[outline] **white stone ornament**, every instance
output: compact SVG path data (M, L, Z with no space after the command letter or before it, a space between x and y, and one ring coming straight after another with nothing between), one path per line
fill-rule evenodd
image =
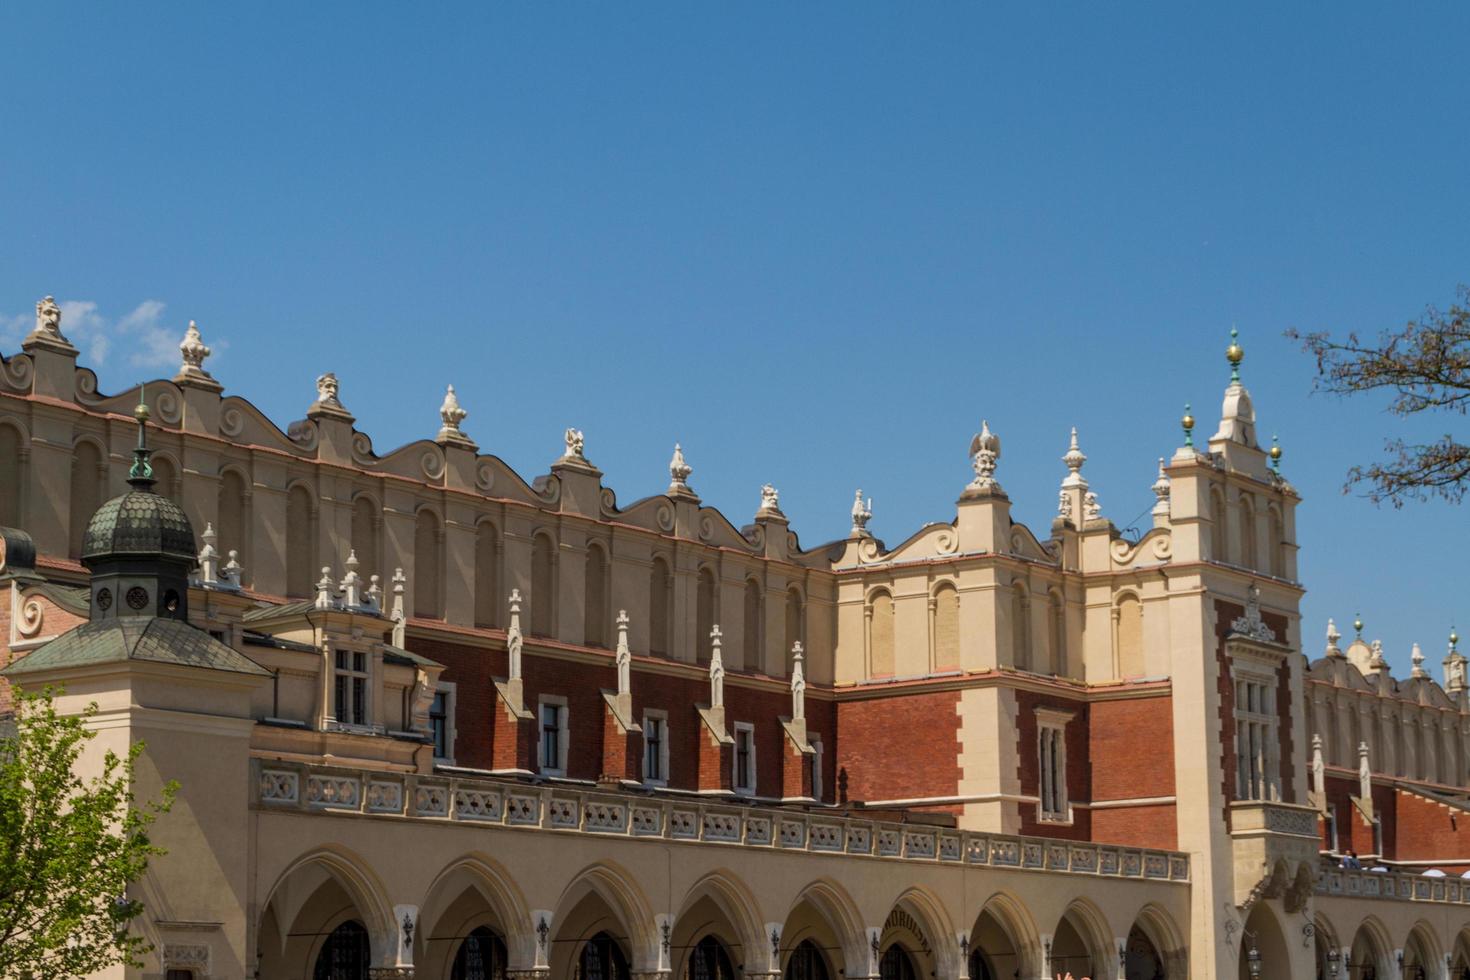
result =
M195 321L191 320L179 345L182 358L178 378L190 378L211 379L211 375L204 367L204 361L212 354L212 350L204 344L199 330Z
M692 468L687 463L683 455L681 445L676 443L669 465L669 469L671 480L668 490L668 494L687 494L691 491L687 481L692 472Z
M988 420L982 420L982 430L972 438L969 451L975 475L967 489L990 489L999 490L1000 486L994 477L1001 453L1000 439L992 433L988 426Z
M1080 472L1088 457L1079 449L1078 433L1076 427L1072 427L1070 435L1070 443L1068 451L1061 459L1070 471L1061 484L1063 488L1079 487L1086 488L1088 484Z
M779 493L773 485L767 483L761 487L761 502L757 513L757 517L767 515L782 516L779 504Z
M405 585L407 580L403 570L400 566L395 570L391 580L393 597L390 618L393 624L392 631L392 644L400 648L404 647L406 636L406 614L404 604Z
M1084 500L1084 516L1087 521L1097 520L1101 518L1102 514L1102 509L1098 495L1094 492L1089 490L1085 495Z
M711 706L716 708L723 707L724 701L724 685L725 671L722 660L721 651L721 630L718 624L714 624L711 629L710 635L711 649L711 659L709 667L709 676L711 687Z
M1159 456L1158 463L1157 478L1150 488L1157 498L1152 512L1156 515L1168 515L1170 505L1171 483L1165 469L1165 459Z
M1411 660L1412 664L1411 677L1416 678L1426 678L1430 675L1424 668L1425 658L1418 643L1413 643L1411 653Z
M198 580L199 584L207 588L216 587L219 582L218 563L218 553L214 546L217 536L210 522L207 522L205 530L201 535L204 545L198 556L199 569Z
M238 590L242 587L243 568L238 560L238 550L232 549L228 551L228 560L221 571L220 580L222 587Z
M522 657L523 637L520 624L520 605L522 598L518 589L513 589L508 598L510 620L506 635L508 658L509 679L513 682L522 678Z
M1312 759L1311 764L1312 786L1313 792L1320 796L1325 790L1325 764L1323 754L1322 738L1320 734L1314 734L1312 740Z
M792 697L792 720L804 720L804 696L806 688L803 665L803 645L798 641L793 644L792 674L790 686Z
M1262 621L1259 604L1260 591L1252 582L1247 591L1245 614L1236 618L1231 624L1232 633L1251 639L1273 643L1277 640L1274 631Z
M1386 659L1383 654L1382 643L1381 639L1375 639L1371 645L1371 655L1369 663L1370 670L1376 673L1386 672L1389 668Z
M342 407L339 398L339 382L334 372L327 372L316 379L317 396L317 404L338 407Z
M359 563L354 550L350 549L345 564L345 573L339 588L343 598L343 605L350 609L358 608L362 606L361 581L357 571Z
M873 513L872 509L873 503L870 497L864 505L863 492L860 487L856 492L851 512L852 524L851 534L862 537L868 536L867 525L871 519Z
M568 427L564 433L564 459L585 460L585 442L583 434L579 429Z
M1371 778L1372 774L1369 757L1369 749L1366 741L1361 741L1358 748L1359 760L1359 780L1360 798L1366 802L1371 801Z
M62 311L53 297L48 295L36 303L36 322L32 336L43 336L58 340L65 340L59 329L62 315Z
M1327 641L1326 656L1333 657L1342 657L1343 655L1339 645L1341 635L1335 626L1334 620L1329 618L1327 626L1326 637Z
M617 671L617 691L619 695L629 694L631 687L631 653L628 640L629 618L626 610L620 610L616 622L618 634L615 659Z
M461 424L468 414L461 406L458 399L453 384L448 384L446 394L439 410L442 424L439 433L439 440L454 440L463 439L464 435L461 430Z

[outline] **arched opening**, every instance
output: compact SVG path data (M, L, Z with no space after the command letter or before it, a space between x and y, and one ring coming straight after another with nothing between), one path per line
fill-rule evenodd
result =
M25 486L22 476L22 461L24 457L23 442L20 432L12 426L0 424L0 487L8 488L0 497L0 526L20 528L24 522L21 505L21 499Z
M605 552L601 546L595 543L588 546L584 575L585 612L584 617L584 641L587 646L606 648L608 644L609 617L607 597L608 564Z
M312 496L306 488L298 484L289 490L287 500L286 541L286 592L289 597L304 598L313 595L318 568L314 528L315 518Z
M832 980L832 973L822 949L810 938L800 942L788 955L783 973L783 980Z
M1444 961L1437 938L1429 925L1421 921L1412 928L1403 947L1402 976L1403 980L1437 980L1439 971Z
M871 596L868 609L869 659L869 674L874 677L892 676L895 672L895 614L892 596L887 591L879 590Z
M150 464L152 468L155 482L155 492L178 503L181 498L177 467L170 457L155 453L150 459Z
M555 551L551 537L544 533L534 535L532 547L532 562L531 593L528 598L529 606L530 633L534 636L549 637L554 634L555 615Z
M715 936L707 935L696 944L690 952L684 973L685 980L739 980L740 976L725 945Z
M1315 974L1316 980L1342 980L1343 974L1340 958L1340 947L1335 934L1320 915L1313 921L1313 939ZM1336 970L1332 969L1335 964Z
M499 589L499 539L496 527L488 520L477 525L475 552L475 626L489 628L496 627L500 621L498 615L501 599Z
M1279 578L1286 578L1286 542L1283 516L1281 510L1273 504L1269 509L1269 520L1270 574Z
M1470 980L1470 930L1463 930L1456 936L1449 974L1449 980Z
M574 980L630 980L629 962L621 946L613 936L606 932L600 932L582 943L573 974Z
M792 588L787 591L785 606L785 643L783 652L788 662L795 644L799 642L805 644L804 623L804 605L801 593L798 589Z
M359 494L353 502L350 531L350 546L359 563L358 573L366 581L373 574L383 575L379 545L381 521L376 503L366 494Z
M1119 678L1131 678L1144 676L1142 607L1139 598L1132 594L1124 594L1119 600L1115 610L1115 638L1116 661Z
M1238 953L1238 980L1253 980L1250 973L1250 965L1253 953L1259 958L1262 978L1287 977L1291 975L1291 956L1282 930L1269 906L1264 902L1259 902L1252 911L1243 928ZM1348 974L1354 980L1363 980L1358 975Z
M1029 590L1020 581L1013 583L1012 598L1012 652L1013 664L1017 670L1028 671L1032 670L1031 627L1031 607Z
M649 585L650 594L649 617L649 627L650 631L649 648L651 655L669 656L672 651L671 641L672 625L672 578L667 561L661 557L654 557L651 567Z
M1147 905L1138 913L1126 939L1123 951L1124 980L1162 980L1169 977L1185 977L1188 973L1188 955L1187 944L1170 916L1157 906Z
M890 946L883 952L879 962L879 973L881 980L917 980L917 973L912 959L908 952L902 945L896 944Z
M1255 508L1250 496L1242 493L1239 504L1239 528L1241 565L1253 569L1258 568L1258 556L1256 544L1256 530Z
M219 486L217 506L217 534L218 548L227 561L230 550L236 551L243 567L247 585L252 569L248 512L249 492L245 478L238 470L230 469L223 472Z
M1070 973L1075 977L1092 977L1096 975L1096 964L1101 961L1094 959L1095 950L1086 937L1086 924L1078 920L1076 910L1069 910L1060 921L1053 936L1050 958L1052 971L1060 974Z
M507 958L505 943L497 933L485 926L479 926L472 930L460 944L451 968L450 980L504 980Z
M701 663L707 663L710 658L710 635L715 622L716 594L716 585L713 571L707 567L700 567L697 578L696 605L696 629L695 634L696 660Z
M1219 487L1212 487L1210 491L1211 511L1211 559L1220 562L1229 562L1227 541L1227 514L1224 493Z
M443 571L443 561L440 537L440 526L437 514L426 508L421 508L416 516L414 543L414 579L413 583L414 613L418 617L438 619L444 618L444 600L442 583Z
M1008 896L998 895L986 903L971 929L969 963L971 980L1010 980L1015 976L1030 977L1040 975L1039 940L1029 916L1018 902Z
M1126 941L1123 959L1125 980L1162 980L1166 976L1164 958L1151 939L1136 923L1131 929Z
M103 467L102 456L96 444L88 440L82 440L74 446L71 463L69 529L69 555L74 558L80 558L83 538L89 521L102 502L102 493L106 490L107 475Z
M959 606L958 593L953 584L946 582L938 585L933 592L931 634L933 638L933 668L937 671L955 670L960 666L959 653Z
M316 957L313 973L314 980L367 980L370 961L370 943L367 929L355 919L349 919L336 926L326 937Z
M1065 606L1063 597L1059 589L1051 589L1048 595L1048 648L1051 659L1051 672L1059 676L1068 676L1066 637Z
M762 590L756 579L748 579L745 585L743 596L743 667L748 670L759 670L762 666L761 651L764 645L762 635Z

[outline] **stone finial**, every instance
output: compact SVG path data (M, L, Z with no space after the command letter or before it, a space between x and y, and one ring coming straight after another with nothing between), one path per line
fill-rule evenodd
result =
M628 638L628 633L630 620L625 609L620 609L616 621L618 635L615 660L617 669L617 691L619 695L629 694L631 689L631 654Z
M761 487L761 501L756 515L758 519L762 517L772 517L785 518L779 506L779 491L772 485L768 483Z
M1157 478L1150 487L1156 498L1156 502L1152 509L1152 513L1157 517L1168 517L1170 510L1171 482L1165 470L1165 459L1159 456L1158 463Z
M1084 501L1084 516L1087 521L1099 520L1102 516L1102 509L1099 498L1096 492L1090 490L1085 494Z
M1323 744L1321 735L1313 733L1312 742L1312 758L1311 763L1312 791L1319 796L1325 792L1325 763L1323 753Z
M804 719L804 696L806 688L803 664L803 645L798 641L793 644L792 653L792 673L790 685L792 697L792 718L799 721Z
M34 348L46 348L60 353L76 355L76 348L60 333L61 309L52 296L48 295L36 304L36 320L34 329L23 339L22 348L28 351Z
M1000 490L1000 486L994 477L1001 453L1001 443L999 437L993 434L988 426L988 420L982 420L982 430L972 438L969 450L972 466L976 475L967 488L971 490Z
M1180 422L1184 438L1184 447L1188 449L1193 449L1192 431L1195 425L1195 419L1192 413L1190 404L1186 403Z
M406 637L406 617L404 597L407 578L402 568L396 568L391 580L392 592L392 607L390 611L390 619L393 623L391 644L403 649Z
M1240 383L1239 367L1243 357L1243 349L1238 342L1238 331L1233 324L1230 332L1231 342L1226 351L1226 357L1231 366L1231 383Z
M1366 741L1361 741L1358 748L1359 763L1358 767L1359 779L1360 798L1365 801L1371 801L1371 778L1372 772L1369 757L1369 749Z
M199 569L198 580L201 585L207 588L217 586L219 582L219 556L215 546L217 535L212 526L212 522L207 522L206 527L200 536L204 544L198 556Z
M851 512L852 524L851 535L859 537L865 537L870 536L866 526L872 518L872 501L870 497L864 505L863 491L859 488L856 492Z
M436 441L445 442L468 442L467 438L461 429L461 424L468 414L460 405L453 385L449 383L439 413L442 422Z
M220 573L221 586L236 590L242 587L243 568L238 559L238 550L232 549L227 552L228 559Z
M1362 640L1362 631L1364 627L1360 614L1355 614L1355 619L1352 625L1355 631L1355 640Z
M1077 430L1075 426L1071 428L1069 449L1061 459L1069 471L1061 484L1063 488L1081 487L1085 489L1088 485L1086 480L1081 474L1081 470L1087 459L1086 455L1080 450Z
M722 663L721 648L722 636L720 626L716 624L711 627L710 635L711 651L711 658L709 668L709 676L711 687L711 707L718 708L723 707L724 701L724 686L725 670Z
M579 429L568 427L564 433L564 450L563 459L585 461L585 441L583 433Z
M1279 437L1273 433L1271 447L1268 451L1269 462L1268 464L1273 474L1278 478L1280 477L1280 463L1283 453L1279 441Z
M676 443L669 465L669 470L671 481L667 493L671 495L680 495L692 493L687 481L692 472L692 468L687 463L682 452L681 444Z
M315 608L324 610L334 608L336 604L335 599L336 584L332 579L329 567L323 566L321 570L322 575L316 586Z
M1411 651L1411 661L1412 665L1411 676L1413 678L1420 679L1429 677L1428 671L1424 667L1425 657L1418 643L1413 643Z
M1329 617L1326 634L1327 644L1325 655L1329 657L1341 658L1343 654L1339 646L1341 635L1338 631L1333 620Z
M349 608L358 608L362 605L361 580L357 570L360 564L355 554L355 550L350 549L349 554L344 564L345 573L341 581L340 588L344 605Z
M1371 642L1371 656L1369 662L1369 670L1375 673L1385 673L1389 670L1389 666L1383 653L1382 640L1376 639Z
M380 582L380 576L372 573L369 577L369 586L365 594L366 598L365 606L375 613L380 613L382 606L382 590Z
M190 320L184 336L178 345L181 355L181 364L175 379L176 383L190 380L214 383L212 376L204 367L204 361L213 354L211 348L204 344L195 320Z
M1452 694L1459 694L1467 689L1467 658L1457 650L1457 646L1459 637L1453 627L1449 636L1448 652L1443 662L1445 681L1445 690Z
M506 635L509 679L514 682L522 678L522 656L523 638L520 622L520 605L522 598L518 588L512 590L508 598L510 620Z

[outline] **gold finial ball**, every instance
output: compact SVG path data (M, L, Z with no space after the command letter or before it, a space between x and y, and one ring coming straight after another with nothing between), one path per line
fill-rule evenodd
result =
M1359 615L1355 620L1353 625L1356 632L1361 633L1364 624Z
M1279 444L1273 444L1269 450L1269 454L1272 459L1278 461L1282 458L1282 450Z
M1181 419L1181 425L1186 430L1192 430L1195 424L1195 419L1187 408L1185 413Z
M140 422L145 422L150 418L150 414L146 404L140 402L136 407L133 414L136 420Z
M1237 339L1238 334L1236 329L1232 327L1231 336L1231 342L1226 351L1226 355L1227 359L1232 366L1238 366L1241 362L1243 358L1243 348L1238 344Z

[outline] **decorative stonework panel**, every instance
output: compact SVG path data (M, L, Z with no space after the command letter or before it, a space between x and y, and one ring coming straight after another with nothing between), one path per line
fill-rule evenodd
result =
M598 802L588 802L583 809L584 816L583 829L592 832L620 832L625 829L627 812L626 807L621 804Z
M1042 843L1023 842L1021 846L1022 852L1022 866L1028 868L1043 868L1043 847Z
M574 800L554 798L547 805L547 813L550 827L562 829L578 827L578 808Z
M883 857L899 856L901 849L901 839L898 831L889 829L879 829L877 836L877 853Z
M540 820L540 803L538 798L511 794L507 796L505 805L506 811L506 820L507 824L523 826L539 824Z
M936 838L934 834L909 832L904 834L904 853L907 857L919 859L933 859L936 854Z
M635 835L644 836L658 836L662 830L662 818L661 811L655 808L635 807L632 810L631 821L632 831Z
M842 851L844 846L844 837L842 827L838 825L816 823L811 826L810 835L811 846L813 850L836 852Z
M769 845L772 841L771 821L766 818L756 817L747 817L745 823L745 843L755 845Z
M853 826L848 829L846 844L847 852L853 854L869 854L872 850L872 834L870 828L863 826Z
M806 825L800 821L787 819L781 819L780 824L780 845L785 848L803 848L806 843Z
M421 784L415 788L414 801L414 808L417 815L429 817L443 817L448 816L448 806L449 796L447 787L440 785L427 785Z
M207 976L211 971L211 950L208 944L168 943L163 946L162 957L163 965L166 970L174 969L191 970L198 976Z
M462 789L455 789L453 796L454 806L454 815L456 819L480 821L498 821L502 815L502 799L500 793Z
M670 815L670 836L679 839L696 839L698 835L698 822L697 815L692 811L674 810Z
M1144 876L1150 878L1168 878L1168 863L1165 855L1151 853L1144 856Z
M941 861L960 861L962 856L960 837L955 835L941 835L939 846L939 857Z
M260 785L260 801L268 803L297 803L299 798L299 775L294 772L266 770L261 772Z
M395 781L383 781L373 780L368 783L366 798L366 810L373 813L401 813L403 806L403 785Z
M740 837L740 819L737 815L721 813L707 812L703 815L701 834L702 839L709 841L728 842L738 841Z
M313 775L308 776L306 791L306 802L313 806L346 809L356 809L359 799L359 783L356 778Z

